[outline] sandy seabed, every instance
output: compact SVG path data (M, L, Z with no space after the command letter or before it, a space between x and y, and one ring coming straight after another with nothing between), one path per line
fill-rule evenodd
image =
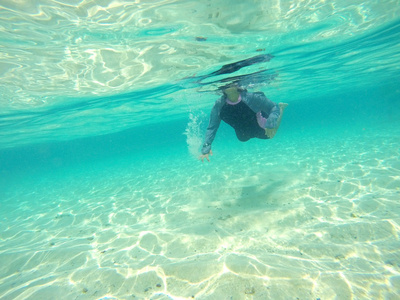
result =
M222 146L215 145L211 164L203 164L191 159L165 159L139 164L127 161L121 166L44 176L6 194L1 210L0 259L0 299L303 299L400 299L400 134L362 132L341 136L311 136L300 139L287 136L268 141L268 148L261 143L239 144L239 155L229 155ZM252 145L252 153L243 151Z

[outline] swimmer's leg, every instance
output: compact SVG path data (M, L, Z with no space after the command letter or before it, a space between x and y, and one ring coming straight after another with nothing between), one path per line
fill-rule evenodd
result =
M270 139L274 137L280 125L283 114L283 113L285 109L288 105L287 103L279 103L280 111L280 115L277 121L277 126L275 128L271 129L266 128L265 131L265 135L269 137Z

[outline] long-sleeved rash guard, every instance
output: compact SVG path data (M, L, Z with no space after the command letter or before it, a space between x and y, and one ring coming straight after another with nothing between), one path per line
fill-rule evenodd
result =
M204 143L202 149L202 154L208 154L211 149L211 145L215 137L221 121L223 120L235 129L238 139L242 141L246 141L251 138L257 137L263 139L269 139L265 134L265 128L275 128L277 125L277 120L280 115L280 109L278 105L267 98L262 92L250 93L243 91L240 95L241 101L234 104L229 104L227 101L227 97L224 95L217 100L214 105L211 112L209 124L207 129ZM241 126L245 129L240 128Z

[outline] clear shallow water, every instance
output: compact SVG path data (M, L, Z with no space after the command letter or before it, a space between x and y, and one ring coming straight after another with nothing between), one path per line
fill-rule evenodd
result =
M399 229L400 220L399 103L399 1L307 2L253 1L249 4L218 1L199 3L190 1L146 3L103 2L97 4L82 2L42 2L2 2L1 18L0 189L1 204L0 277L0 297L6 299L43 299L61 295L66 299L98 299L107 297L121 299L253 299L397 299L400 290ZM260 54L269 52L275 56L266 66L279 76L270 85L258 87L273 100L289 102L281 128L274 140L239 143L228 126L222 126L213 145L214 155L210 164L199 164L192 153L208 120L208 114L216 98L215 85L199 86L190 77L211 73L226 64ZM238 71L242 74L260 69L257 65Z
M74 2L3 2L0 14L2 30L0 101L1 121L1 147L13 147L17 145L55 139L64 140L113 132L141 125L177 118L186 118L189 109L203 109L208 111L216 97L211 93L198 93L214 87L200 88L185 77L210 73L225 64L251 57L261 53L271 53L276 57L265 66L279 74L268 90L268 96L273 100L290 102L322 98L333 93L360 90L392 83L398 78L399 44L399 1L337 1L330 3L319 1L296 2L276 1L250 1L251 4L220 1L207 1L200 4L196 1L139 2L132 4L114 1L98 3ZM197 37L204 37L207 41L197 41Z

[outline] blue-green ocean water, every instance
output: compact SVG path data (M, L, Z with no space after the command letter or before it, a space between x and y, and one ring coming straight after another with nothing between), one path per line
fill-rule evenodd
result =
M0 299L398 299L400 295L400 68L400 1L263 1L221 1L178 1L148 2L101 1L97 2L69 1L0 2ZM263 91L272 101L289 103L277 135L271 140L238 141L232 129L222 123L215 140L210 163L201 163L197 158L212 105L218 97L216 84L201 85L192 78L212 72L227 64L268 52L275 56L270 62L244 68L233 75L241 75L267 68L278 77L267 85L257 81L250 91Z

